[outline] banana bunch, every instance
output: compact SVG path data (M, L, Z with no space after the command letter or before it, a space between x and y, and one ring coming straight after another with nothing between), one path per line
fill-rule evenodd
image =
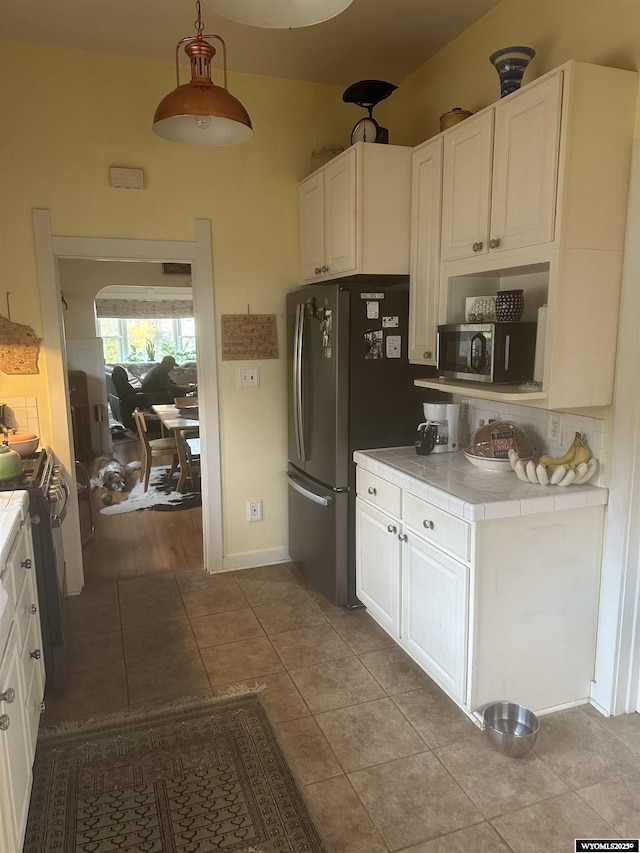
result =
M576 432L573 443L567 452L562 457L541 456L537 464L532 460L525 461L520 459L518 453L513 449L509 451L509 460L512 468L521 481L534 484L567 486L573 484L582 484L587 482L594 476L598 463L592 456L587 443L580 432Z

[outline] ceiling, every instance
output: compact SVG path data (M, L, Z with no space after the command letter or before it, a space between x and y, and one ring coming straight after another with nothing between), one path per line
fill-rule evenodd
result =
M227 43L229 69L247 73L345 86L362 79L380 79L398 83L500 2L496 0L355 0L347 10L331 20L314 26L289 30L262 29L236 23L213 13L210 0L201 0L204 33L219 33ZM195 34L196 0L2 0L0 12L0 37L162 61L173 62L175 46L180 38Z

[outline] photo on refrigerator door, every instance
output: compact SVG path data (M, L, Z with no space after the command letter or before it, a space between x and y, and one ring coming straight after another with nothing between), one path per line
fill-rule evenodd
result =
M383 358L383 331L379 329L367 331L364 336L365 342L365 359L378 359Z

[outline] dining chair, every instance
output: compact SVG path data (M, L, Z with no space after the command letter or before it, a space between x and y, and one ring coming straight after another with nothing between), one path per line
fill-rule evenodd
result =
M180 471L177 488L177 492L182 492L186 478L190 479L192 488L195 490L196 486L194 478L194 474L200 474L200 446L199 429L198 427L179 430L176 436L176 442L180 467Z
M143 412L139 409L135 409L133 413L141 444L142 458L141 462L142 466L141 477L144 481L144 491L147 492L149 483L152 461L158 458L166 458L171 454L172 462L170 472L171 477L180 464L177 443L173 436L163 438L149 439L148 432L147 420L158 420L157 416Z

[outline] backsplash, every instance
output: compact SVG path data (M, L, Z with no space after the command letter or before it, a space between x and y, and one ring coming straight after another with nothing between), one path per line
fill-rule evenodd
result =
M34 433L36 435L40 436L37 400L35 397L16 397L14 398L6 398L0 399L0 405L5 405L5 413L6 425L11 428L15 428L20 432Z
M487 422L491 419L511 420L524 429L535 448L537 453L559 456L568 450L577 431L581 432L587 440L593 457L602 459L604 444L604 420L577 415L567 412L558 413L562 420L561 439L557 442L549 440L547 436L551 412L542 409L513 404L504 404L477 398L462 398L462 403L468 405L468 418L470 437L478 426L481 419ZM593 482L597 484L597 475Z

